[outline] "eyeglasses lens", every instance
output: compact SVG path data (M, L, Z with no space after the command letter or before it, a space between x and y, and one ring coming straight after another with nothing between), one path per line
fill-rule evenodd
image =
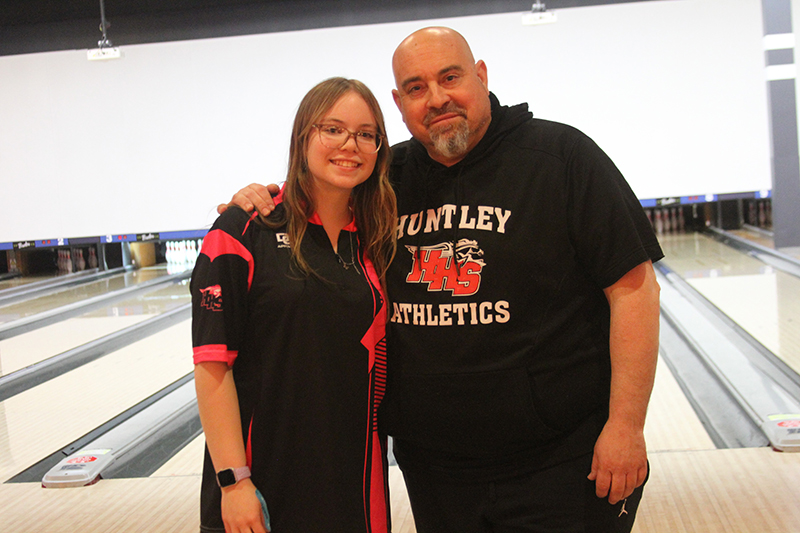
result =
M351 136L355 137L358 149L366 153L374 153L378 151L381 145L381 139L380 134L374 132L366 131L351 132L348 130L337 126L319 125L315 127L319 130L321 142L328 148L333 149L338 149L344 146L348 141Z

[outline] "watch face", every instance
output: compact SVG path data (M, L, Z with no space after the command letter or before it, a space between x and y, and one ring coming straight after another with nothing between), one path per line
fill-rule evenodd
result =
M233 469L226 469L217 473L217 479L220 487L226 487L235 484L236 480L235 475Z

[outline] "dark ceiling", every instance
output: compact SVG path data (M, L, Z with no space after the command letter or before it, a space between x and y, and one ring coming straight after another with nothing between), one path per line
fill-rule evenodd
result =
M24 0L22 1L4 2L0 15L0 26L12 26L94 19L100 19L100 0ZM259 3L251 0L106 0L104 4L107 15L124 17L172 13Z
M520 11L531 9L532 0L228 0L102 0L108 26L107 35L114 45L136 44L329 27ZM0 4L0 55L5 55L60 50L95 48L102 35L100 28L100 0L3 0ZM552 9L642 1L673 1L669 0L544 0L546 7Z

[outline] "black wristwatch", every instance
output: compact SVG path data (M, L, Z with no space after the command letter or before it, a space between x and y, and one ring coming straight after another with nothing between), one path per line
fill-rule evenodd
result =
M216 474L218 485L222 488L234 485L243 479L251 477L251 473L249 467L245 466L243 467L223 469Z

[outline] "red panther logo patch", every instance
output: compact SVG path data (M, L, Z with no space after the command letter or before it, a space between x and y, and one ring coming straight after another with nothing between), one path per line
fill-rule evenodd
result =
M480 287L482 270L485 265L482 251L475 240L460 239L454 251L452 244L448 242L437 245L421 247L417 254L417 247L405 246L413 257L413 267L406 279L407 283L427 283L429 292L449 291L455 296L467 296L476 294Z
M212 311L222 311L222 297L220 285L215 285L200 290L202 296L201 303L202 307Z

